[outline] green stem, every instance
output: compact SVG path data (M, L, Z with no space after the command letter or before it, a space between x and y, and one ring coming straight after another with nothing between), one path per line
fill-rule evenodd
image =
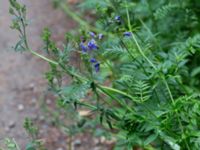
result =
M134 55L133 55L129 49L128 49L126 45L120 37L120 41L123 46L126 50L134 62L135 58Z
M68 141L69 139L68 144L68 149L71 150L72 150L72 135L69 135L69 137Z
M20 149L16 141L15 140L14 138L13 141L16 147L16 150L20 150Z
M178 117L178 112L177 111L175 112L177 115L177 117L179 125L181 129L181 132L184 133L184 129L179 116ZM183 139L186 146L188 150L190 150L190 148L185 138Z
M152 63L150 59L145 55L138 42L137 41L137 40L135 36L132 31L130 31L132 35L132 39L133 39L140 53L144 58L145 60L146 58L146 61L155 69L153 70L157 70L156 66Z
M71 71L64 66L64 65L59 63L59 65L67 74L72 76L73 77L74 77L78 80L82 82L88 82L88 80L87 79L82 77L76 73Z
M50 63L55 65L59 65L58 64L57 62L45 57L45 56L42 55L36 52L29 48L27 36L26 31L26 26L25 22L26 18L23 18L21 13L19 14L21 18L22 32L23 33L21 33L24 38L24 42L26 49L30 51L33 55L37 56Z
M94 106L87 103L79 102L77 102L77 104L88 107L89 108L92 110L97 110L97 107Z
M152 32L147 26L140 18L139 20L143 26L147 31L153 39L154 42L159 49L162 50L162 48L158 41L155 37Z
M131 32L132 38L134 41L140 53L152 67L156 70L157 70L155 66L151 61L151 59L150 61L146 55L145 55L140 46L139 43L138 43L136 38L132 31L131 23L129 14L128 9L127 0L126 3L126 10L127 18L128 22L129 32Z
M128 8L127 0L126 1L126 12L128 23L129 32L130 31L132 31L131 20L130 22L130 17L129 13Z
M170 89L168 84L164 76L163 75L162 79L166 87L169 94L171 100L174 106L175 102Z
M60 64L59 63L44 56L30 49L29 50L33 55L37 56L46 61L52 64L56 65Z
M131 95L125 92L121 91L120 90L109 87L101 85L96 86L99 87L101 89L102 89L112 92L122 95L129 98L135 102L139 103L137 102L139 101L136 101L134 97Z
M133 112L133 109L135 108L132 108L128 107L128 105L124 103L123 104L123 100L122 102L121 100L117 98L105 89L106 88L99 87L99 89L100 91L108 96L114 100L116 100L121 106L125 108L131 112Z

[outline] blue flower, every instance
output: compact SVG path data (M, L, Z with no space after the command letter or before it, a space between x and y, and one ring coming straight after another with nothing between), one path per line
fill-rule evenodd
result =
M94 58L91 58L90 61L92 63L96 63L98 61Z
M97 35L93 32L89 32L90 36L93 38L97 37L95 36Z
M97 62L94 66L95 67L95 71L98 72L99 72L100 68L100 63Z
M123 34L125 37L129 37L133 34L130 32L125 32Z
M98 35L98 39L101 40L102 39L104 35L101 33L99 34Z
M96 41L93 39L92 39L88 42L87 46L88 45L89 50L95 50L99 47L96 45Z
M115 20L118 22L122 21L121 20L121 17L119 16L115 16Z
M83 42L80 43L80 47L82 51L83 52L87 52L87 48L84 44Z
M95 58L91 58L90 61L93 65L94 64L95 71L98 72L99 72L100 68L100 64Z

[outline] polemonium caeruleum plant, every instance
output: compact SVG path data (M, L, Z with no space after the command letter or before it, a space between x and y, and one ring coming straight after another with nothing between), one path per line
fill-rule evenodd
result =
M152 150L162 149L185 150L198 150L200 146L200 100L199 96L200 90L200 70L199 65L200 53L200 2L197 0L148 0L139 0L135 1L131 0L86 0L78 5L80 13L89 12L96 17L92 19L85 19L77 12L71 11L64 1L53 0L57 7L61 9L78 22L80 31L78 36L67 34L67 41L64 45L63 49L58 48L54 42L50 38L51 34L49 30L45 30L42 37L49 55L46 57L33 51L29 46L26 35L27 20L26 19L26 7L20 4L15 0L10 0L10 12L14 17L12 28L18 30L21 38L14 49L19 50L26 50L41 58L48 62L51 68L46 75L50 87L57 97L61 107L68 106L74 107L74 111L78 111L82 109L91 111L92 117L84 119L88 120L78 125L79 129L95 119L97 120L97 124L101 124L110 136L116 139L116 149L139 149L137 148ZM77 61L80 57L81 62L79 67L75 67L71 62L70 53L76 53ZM62 79L66 76L71 76L71 82L66 85Z

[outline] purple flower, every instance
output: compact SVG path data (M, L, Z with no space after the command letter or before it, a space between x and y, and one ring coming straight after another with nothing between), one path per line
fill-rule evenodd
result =
M125 32L123 34L125 37L129 37L133 34L130 32Z
M119 16L115 16L115 20L118 22L122 21L121 20L121 17Z
M99 72L100 68L100 63L97 62L94 66L95 67L95 71L98 72Z
M94 58L91 58L90 61L92 63L96 63L98 61Z
M83 52L87 52L87 48L84 44L83 42L80 43L80 47L82 51Z
M100 64L95 58L91 58L90 61L92 64L95 64L93 65L96 72L99 72L100 68Z
M95 50L99 47L96 45L96 41L93 39L92 39L88 42L87 46L88 45L89 50Z
M93 32L89 32L90 36L93 38L97 37L95 36L97 35Z
M102 39L104 35L101 33L99 34L98 35L98 39L101 40Z

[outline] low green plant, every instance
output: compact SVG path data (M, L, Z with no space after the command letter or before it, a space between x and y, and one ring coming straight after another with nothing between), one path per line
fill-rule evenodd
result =
M38 131L39 131L37 127L34 125L32 120L28 118L26 118L24 122L24 128L26 129L27 133L30 137L30 141L26 144L25 150L47 150L44 147L44 143L39 139L38 135ZM15 140L16 139L6 138L5 141L6 150L21 150L20 146L19 146ZM2 149L0 148L0 150L4 150Z
M44 146L44 144L42 140L40 140L38 135L39 131L38 127L35 126L33 122L30 118L26 118L24 122L24 127L26 130L26 131L31 138L30 142L27 144L26 145L26 150L46 150Z
M200 44L200 4L198 0L158 0L144 0L140 1L126 0L86 0L78 6L81 13L73 12L67 4L63 1L54 1L57 7L60 8L80 24L78 35L72 34L66 34L66 41L62 49L58 48L55 43L51 39L51 34L49 30L45 29L42 36L45 45L44 48L48 54L46 58L29 48L25 31L26 27L26 9L15 0L10 0L11 7L9 12L16 17L13 21L12 28L19 31L21 39L15 49L27 50L48 62L50 66L50 70L46 75L51 90L58 98L58 102L62 108L67 105L73 107L75 111L83 110L89 110L93 117L87 117L87 123L96 119L108 131L110 135L116 139L116 149L126 149L130 150L140 148L148 150L170 149L177 150L183 149L192 150L198 150L200 147L200 132L199 127L200 117L200 88L199 72ZM90 12L90 16L95 15L95 19L84 20L82 15L85 11ZM64 79L67 76L71 77L67 85ZM75 60L70 59L71 54L76 56ZM71 63L71 61L79 63L78 68L76 63ZM81 126L85 126L85 121Z
M6 138L5 141L6 149L9 150L20 150L19 146L18 145L14 139ZM2 148L2 150L3 150L3 149Z

